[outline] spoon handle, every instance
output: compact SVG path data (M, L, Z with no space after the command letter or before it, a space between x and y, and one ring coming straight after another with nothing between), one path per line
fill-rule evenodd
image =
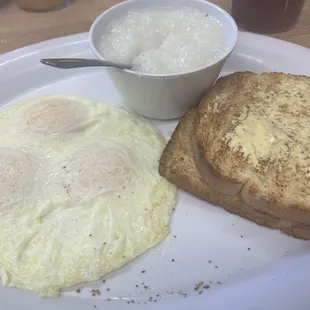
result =
M43 64L59 68L66 69L85 67L101 66L110 67L114 67L122 69L130 69L131 65L119 64L104 60L91 59L73 58L59 58L51 59L53 58L50 59L42 59L40 60Z

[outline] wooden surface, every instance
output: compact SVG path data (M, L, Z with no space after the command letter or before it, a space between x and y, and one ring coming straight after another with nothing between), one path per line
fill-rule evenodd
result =
M87 31L93 21L101 12L120 1L121 0L74 0L71 6L59 11L44 13L28 13L21 10L17 7L16 1L12 0L5 4L0 6L0 54L31 44L53 38ZM306 0L306 3L300 19L297 25L293 30L273 36L275 37L302 45L310 48L310 0ZM224 10L230 11L231 0L210 0L226 9ZM0 0L0 3L4 1Z

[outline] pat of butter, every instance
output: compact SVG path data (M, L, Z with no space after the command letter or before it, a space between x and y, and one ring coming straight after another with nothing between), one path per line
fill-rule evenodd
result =
M265 120L254 115L250 113L243 121L236 126L234 132L226 135L226 140L228 141L228 145L234 150L240 150L243 154L244 157L247 157L256 167L258 164L260 159L268 159L271 155L271 151L272 145L276 139L273 133L273 129L270 123Z

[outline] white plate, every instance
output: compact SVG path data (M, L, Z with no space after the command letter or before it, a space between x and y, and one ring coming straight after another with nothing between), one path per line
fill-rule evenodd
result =
M172 221L171 235L158 247L143 255L124 268L106 277L106 283L92 283L85 285L78 295L74 290L67 290L59 300L51 300L41 299L34 293L17 289L0 287L0 307L7 310L50 309L66 310L75 309L124 309L128 306L132 309L229 309L296 309L301 310L310 308L309 288L310 284L310 243L294 239L274 230L261 227L180 191L178 205ZM89 48L86 33L49 41L34 45L0 56L0 87L1 105L7 104L44 94L61 93L74 93L114 104L121 104L121 98L102 68L93 68L70 70L59 70L41 65L38 59L49 57L93 57ZM259 72L268 71L280 71L310 75L310 53L308 49L281 41L253 34L241 33L236 49L225 66L222 74L246 70ZM177 122L154 122L168 139ZM193 289L195 284L201 281L211 286L201 294ZM101 295L93 298L90 292L92 288L99 288Z

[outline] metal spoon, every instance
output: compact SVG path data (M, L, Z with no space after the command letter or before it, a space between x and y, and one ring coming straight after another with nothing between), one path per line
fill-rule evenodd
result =
M121 69L130 69L133 67L130 65L116 63L104 60L91 59L73 58L56 58L54 59L40 59L41 63L58 68L67 69L85 67L103 66L106 67L113 67Z

